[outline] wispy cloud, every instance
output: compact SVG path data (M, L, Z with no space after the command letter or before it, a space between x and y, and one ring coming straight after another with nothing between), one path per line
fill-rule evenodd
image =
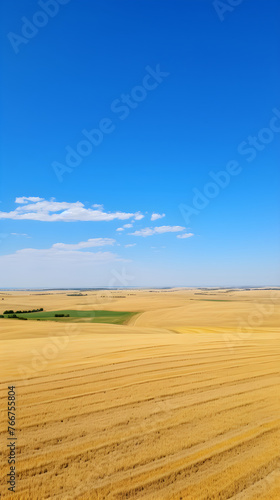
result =
M87 262L103 260L124 260L117 257L118 256L110 252L100 252L102 251L94 252L84 252L78 251L81 249L74 250L68 249L70 248L64 249L56 248L54 244L54 246L48 249L40 249L28 248L19 250L12 254L1 256L0 259L12 262L16 261L19 257L28 258L35 258L39 257L42 261L50 259L57 259L62 262L64 258L70 261L77 260L80 262Z
M131 235L145 237L157 234L160 234L174 232L180 232L185 230L185 227L179 226L159 226L157 227L151 228L149 227L138 230L132 233L130 233Z
M136 246L136 243L132 243L134 244L127 244L123 246L127 247L125 248L132 247Z
M15 199L15 203L20 204L25 204L29 202L37 202L45 200L43 199L45 198L35 197L18 197Z
M165 217L165 214L163 214L153 213L151 217L151 221L154 221Z
M13 232L9 234L12 234L10 235L22 237L23 235L23 237L27 237L30 238L30 236L28 234L24 233L19 233Z
M124 224L123 226L116 229L116 231L121 232L125 230L126 229L133 227L133 223L127 223L129 224Z
M123 220L133 218L136 220L141 220L144 216L139 212L133 213L119 212L104 212L102 206L99 206L94 209L90 208L85 208L84 204L78 201L73 203L63 202L58 202L53 199L49 201L38 197L21 197L16 199L14 202L21 205L11 212L0 212L0 218L4 219L27 220L45 221L50 222L61 221L65 222L78 221L102 221Z
M177 235L177 238L184 239L189 238L195 235L192 233L185 233L181 235Z
M43 249L28 248L19 250L12 254L0 256L1 278L2 286L19 286L42 287L65 286L70 287L74 285L79 286L82 282L88 286L94 286L104 284L110 279L112 266L119 262L127 262L127 259L121 258L114 253L107 251L82 251L82 248L74 249L70 249L71 245L59 248L54 245L51 248ZM11 277L11 268L13 272Z
M54 244L51 248L53 248L63 250L78 250L86 248L95 247L99 247L103 246L112 245L115 243L115 240L110 238L94 238L92 239L88 239L88 240L84 242L80 242L76 244L72 244L58 243Z

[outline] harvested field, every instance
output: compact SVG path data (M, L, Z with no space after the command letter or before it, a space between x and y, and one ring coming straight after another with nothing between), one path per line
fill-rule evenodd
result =
M280 461L279 456L280 420L279 373L280 359L279 324L279 291L260 290L236 291L210 290L212 300L194 300L196 290L174 290L159 292L140 290L119 294L111 291L101 300L99 295L89 291L87 296L67 296L68 292L37 296L30 292L6 294L3 309L43 306L45 310L86 310L139 311L126 325L78 323L64 325L54 322L21 321L1 319L0 347L1 351L1 443L6 441L7 385L15 384L17 401L17 486L15 494L8 495L5 480L1 486L1 494L3 499L123 499L128 498L156 500L178 499L280 499ZM4 476L8 473L5 459Z

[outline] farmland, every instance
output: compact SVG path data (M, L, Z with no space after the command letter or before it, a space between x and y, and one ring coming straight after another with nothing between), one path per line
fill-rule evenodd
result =
M1 404L1 443L5 440L7 429L6 420L7 384L15 384L17 401L17 491L9 496L5 483L1 485L1 499L117 499L180 500L232 499L236 500L279 499L280 492L279 440L280 436L279 401L280 343L279 339L280 293L276 290L204 290L201 298L218 300L194 301L196 290L171 289L162 291L144 290L122 291L122 297L114 291L88 292L88 296L67 296L65 292L55 291L47 295L29 292L5 292L2 308L17 310L43 307L52 316L55 311L80 311L84 318L92 320L92 312L111 311L113 317L124 311L133 313L124 324L112 324L100 323L75 322L75 316L66 324L52 321L23 321L1 318L0 350L1 372L0 398ZM4 463L4 475L8 471Z

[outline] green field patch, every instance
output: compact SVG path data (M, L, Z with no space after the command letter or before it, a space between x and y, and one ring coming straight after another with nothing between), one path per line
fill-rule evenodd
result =
M189 300L204 301L208 301L223 302L230 302L228 301L232 302L234 300L228 299L192 299L192 298Z
M30 320L52 321L67 322L72 322L70 321L79 322L102 323L119 324L123 324L129 320L133 316L138 313L134 312L117 311L95 310L88 311L68 310L60 310L56 311L47 311L30 313L16 314L17 318L12 319L17 319L24 318ZM6 314L5 317L9 317Z

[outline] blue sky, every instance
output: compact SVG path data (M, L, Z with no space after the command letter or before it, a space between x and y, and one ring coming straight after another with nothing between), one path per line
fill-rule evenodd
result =
M2 5L1 19L3 75L1 85L1 248L0 259L2 287L165 286L242 286L279 285L279 156L280 114L279 33L280 4L277 0L244 0L232 8L229 1L215 2L208 0L121 0L117 1L75 0L46 1L16 0Z

